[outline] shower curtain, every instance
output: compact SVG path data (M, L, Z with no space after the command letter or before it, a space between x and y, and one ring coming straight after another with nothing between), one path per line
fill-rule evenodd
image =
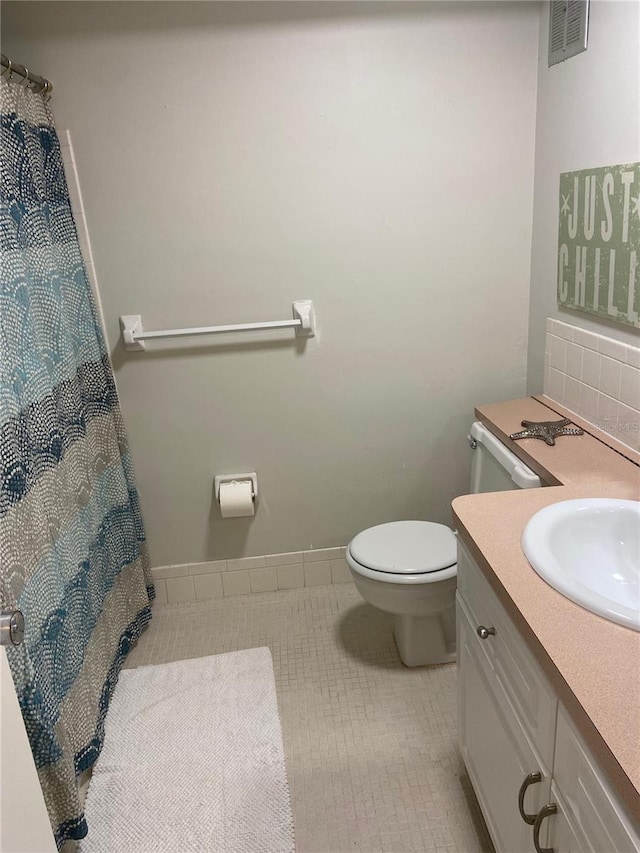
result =
M21 609L26 621L25 643L8 649L9 661L57 845L88 833L75 782L79 774L92 765L101 750L105 713L124 658L150 617L150 602L154 595L134 477L110 362L80 251L52 115L43 98L14 80L0 79L1 140L0 201L0 603L3 610Z

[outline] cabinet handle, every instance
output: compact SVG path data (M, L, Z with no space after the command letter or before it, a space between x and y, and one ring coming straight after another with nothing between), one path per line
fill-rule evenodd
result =
M533 840L536 853L554 853L554 848L541 848L539 838L542 821L547 817L551 816L557 813L557 805L553 802L542 807L535 818L533 830Z
M524 809L524 800L527 789L530 785L541 782L542 776L540 772L532 772L527 775L520 786L518 797L518 807L522 820L527 824L533 826L536 820L536 815L527 814Z
M490 635L496 635L496 629L493 627L487 628L481 624L477 629L477 634L482 640L486 640Z

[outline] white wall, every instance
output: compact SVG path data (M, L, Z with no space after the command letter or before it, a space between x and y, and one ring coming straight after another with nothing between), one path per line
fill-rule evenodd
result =
M639 336L636 331L568 309L559 309L557 305L558 201L560 172L640 161L640 1L632 0L591 0L588 51L557 65L548 68L548 4L543 4L540 26L540 38L536 134L535 179L528 364L528 388L531 393L541 392L543 384L546 317L550 317L638 346Z
M54 80L56 124L72 131L105 316L155 565L341 545L364 526L408 516L450 521L449 500L467 487L469 456L465 439L474 403L519 397L525 390L536 92L537 6L526 3L33 3L2 3L4 52ZM313 298L321 333L302 351L287 333L168 346L152 345L147 353L124 354L119 345L118 315L140 312L148 329L286 317L295 298ZM222 520L212 502L213 474L256 469L263 497L254 520Z

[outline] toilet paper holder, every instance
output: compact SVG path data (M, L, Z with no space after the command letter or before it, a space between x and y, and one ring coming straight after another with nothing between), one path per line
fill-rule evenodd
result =
M252 495L254 502L257 500L258 495L257 472L248 472L250 473L230 474L225 474L215 475L214 480L214 490L216 502L219 502L220 498L220 486L224 483L236 481L236 482L251 481L252 487Z

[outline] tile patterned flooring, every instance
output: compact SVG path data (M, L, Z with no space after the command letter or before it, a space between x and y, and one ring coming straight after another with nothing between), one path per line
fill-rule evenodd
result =
M126 661L129 667L264 646L272 651L296 831L296 850L301 853L445 851L472 853L493 850L456 745L456 665L408 669L399 660L392 635L390 617L363 602L351 582L337 585L269 592L203 602L155 605L152 623Z

